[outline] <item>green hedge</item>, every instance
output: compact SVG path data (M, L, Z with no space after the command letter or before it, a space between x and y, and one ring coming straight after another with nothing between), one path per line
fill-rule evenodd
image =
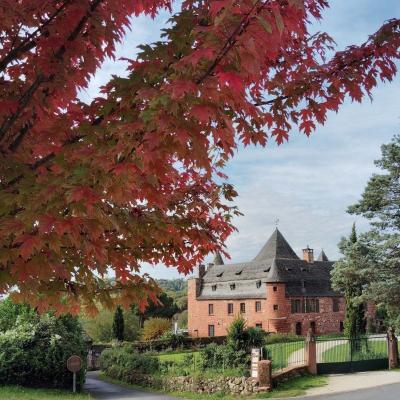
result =
M18 385L36 387L61 388L70 388L72 384L72 374L66 369L66 361L71 355L76 354L80 356L84 363L83 369L77 374L78 388L83 385L85 376L86 348L81 327L77 319L70 316L55 317L50 315L39 316L35 313L29 312L29 314L22 315L16 319L14 326L0 333L0 384L7 385Z
M129 376L133 374L153 374L159 370L159 362L158 358L143 354L139 354L131 347L122 346L120 347L108 348L103 351L100 357L100 368L109 376L123 381L130 382Z

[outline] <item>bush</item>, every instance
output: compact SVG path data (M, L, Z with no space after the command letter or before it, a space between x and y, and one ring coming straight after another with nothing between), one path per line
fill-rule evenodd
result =
M64 316L57 318L51 315L44 315L40 317L30 309L28 313L26 307L21 306L21 316L15 319L14 325L5 331L0 333L0 384L17 385L37 387L62 388L70 388L72 384L72 373L67 370L66 361L71 355L75 354L81 357L84 364L77 376L78 387L83 386L85 375L86 351L82 328L77 319L70 316Z
M246 326L246 322L242 316L238 316L234 320L229 327L227 337L227 343L233 350L239 351L243 350L249 352L252 347L263 347L265 343L265 334L261 329L252 327L248 328Z
M293 342L297 342L303 340L304 340L304 338L300 336L298 336L294 334L273 333L266 336L265 340L266 344L284 343Z
M171 324L170 320L162 318L150 318L144 322L144 325L142 335L142 340L148 340L157 339L161 337L164 333L171 329Z
M200 351L200 368L204 370L207 369L212 369L223 370L227 368L233 368L242 367L247 369L250 362L250 354L246 350L240 349L238 350L229 345L218 345L214 343L210 344Z
M159 370L159 361L157 357L152 357L148 355L136 353L133 347L122 346L120 347L108 348L103 351L100 357L100 367L105 373L107 375L113 378L129 382L130 381L129 377L133 374L151 374Z

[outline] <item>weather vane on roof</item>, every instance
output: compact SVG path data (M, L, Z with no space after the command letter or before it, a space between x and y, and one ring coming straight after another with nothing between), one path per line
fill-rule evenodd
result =
M277 218L276 217L275 222L276 227L278 227L279 223L279 218Z

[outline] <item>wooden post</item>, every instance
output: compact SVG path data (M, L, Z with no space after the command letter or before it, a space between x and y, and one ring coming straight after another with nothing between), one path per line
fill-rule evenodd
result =
M305 353L306 363L308 368L308 372L311 374L316 375L317 373L317 361L316 342L316 338L314 334L310 328L309 330L306 338L305 345Z
M265 391L269 390L272 386L272 364L271 360L262 360L258 362L258 375L259 391Z
M393 328L389 328L387 333L388 351L388 361L389 369L397 368L399 364L398 339L397 341L397 339L394 333L394 332Z

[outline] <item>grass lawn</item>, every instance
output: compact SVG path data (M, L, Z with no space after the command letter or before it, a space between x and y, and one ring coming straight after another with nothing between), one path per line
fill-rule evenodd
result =
M0 400L67 400L89 400L94 399L88 394L82 393L72 394L71 392L59 390L47 389L37 389L25 388L17 386L0 386Z
M360 351L353 354L353 360L365 360L377 358L383 358L387 357L387 345L386 338L382 340L374 340L368 341L368 345L362 343ZM339 362L350 361L350 346L348 342L337 345L327 350L323 354L323 362Z
M327 384L327 378L324 376L317 376L307 375L292 379L280 385L272 391L267 393L261 393L242 397L248 399L278 398L289 397L294 397L304 395L308 389L323 386ZM166 394L186 399L201 400L215 400L219 399L230 400L237 400L239 396L228 395L222 392L212 394L208 394L188 392L174 392ZM128 388L138 389L146 391L154 392L156 391L136 385L133 385L118 381L107 377L102 374L100 377L104 380Z
M198 351L193 351L195 352L189 351L185 352L175 353L166 353L157 355L160 361L165 361L182 362L187 355L189 354L193 354L195 356L193 357L198 357L199 353Z
M279 343L268 345L267 344L267 348L272 361L272 366L273 370L277 370L288 366L288 360L291 355L296 351L302 349L304 346L304 341L297 342ZM299 363L305 361L298 359Z

